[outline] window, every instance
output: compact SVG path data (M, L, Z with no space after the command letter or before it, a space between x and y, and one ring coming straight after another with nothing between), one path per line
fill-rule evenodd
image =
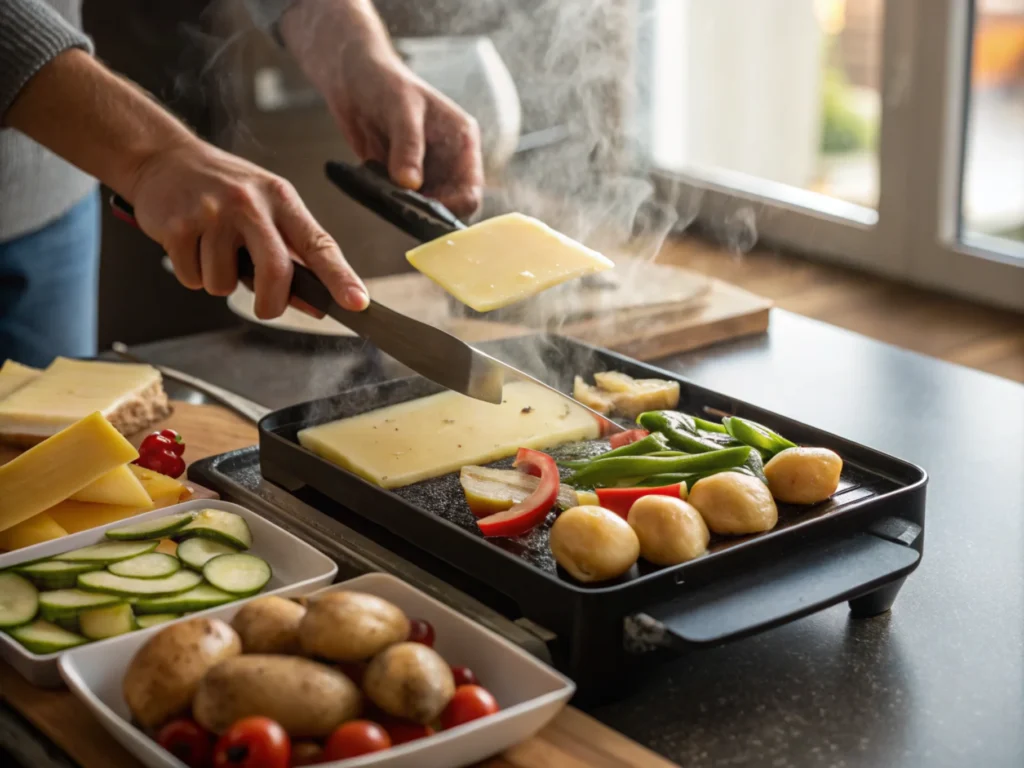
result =
M696 216L729 239L731 222L751 221L761 241L1018 309L1024 309L1024 0L648 0L648 123L647 156L662 187L677 197L685 222Z

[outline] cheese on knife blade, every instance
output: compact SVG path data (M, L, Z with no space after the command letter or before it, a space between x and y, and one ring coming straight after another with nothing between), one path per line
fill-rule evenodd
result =
M563 282L585 275L611 269L614 265L609 259L549 227L538 220L516 212L492 218L421 245L407 252L407 258L412 266L438 284L458 300L479 312L495 310L525 299Z
M600 427L592 414L568 402L557 394L532 383L518 381L505 385L502 405L494 405L448 391L302 430L298 434L299 441L308 450L384 488L396 488L458 470L463 466L483 464L513 455L520 447L543 449L570 442L597 438Z
M138 458L138 451L97 411L18 456L0 467L0 531L6 530L57 504L117 467Z

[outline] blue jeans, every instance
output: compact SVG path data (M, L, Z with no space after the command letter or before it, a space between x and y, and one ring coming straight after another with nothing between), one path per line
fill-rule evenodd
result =
M0 243L0 363L9 358L28 365L45 368L55 356L87 357L96 355L100 232L99 193L97 189L59 218L37 231Z

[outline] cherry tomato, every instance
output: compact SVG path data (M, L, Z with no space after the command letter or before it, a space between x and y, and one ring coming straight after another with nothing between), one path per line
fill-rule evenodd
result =
M291 748L289 737L282 727L274 721L265 717L254 716L242 719L236 722L221 736L216 745L214 755L214 768L289 768Z
M410 633L408 639L409 642L417 642L428 646L433 647L435 639L435 633L431 624L425 620L419 619L410 619Z
M185 464L183 458L165 450L142 453L137 461L143 467L167 476L174 478L180 477L185 472Z
M173 451L176 455L181 456L185 450L185 443L183 438L179 433L172 429L167 428L160 431L159 434L173 442L173 446L166 448Z
M389 749L392 745L392 741L385 729L376 723L365 720L354 720L343 724L333 732L326 743L324 755L327 761L339 760Z
M395 746L430 736L434 733L434 729L428 725L423 725L409 721L394 719L389 719L381 722L391 740L392 745Z
M176 449L176 444L174 440L160 433L155 432L148 435L142 442L139 449L140 454L144 454L162 451L169 451L174 452Z
M315 765L326 761L324 750L318 743L310 741L302 741L293 743L291 753L291 760L290 765L294 768Z
M474 673L468 667L460 666L453 666L451 669L456 687L467 685L478 685L479 681Z
M157 742L165 749L190 768L208 768L213 750L213 737L193 720L184 718L170 721L160 729L157 735Z
M497 702L489 691L477 685L464 685L457 688L453 697L441 715L440 720L443 728L449 729L497 712L499 708Z

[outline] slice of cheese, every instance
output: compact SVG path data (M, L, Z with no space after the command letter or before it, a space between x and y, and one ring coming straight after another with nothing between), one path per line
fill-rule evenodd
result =
M491 404L448 391L299 431L298 440L308 450L385 488L395 488L455 471L466 465L482 464L512 455L521 447L542 449L569 442L597 438L599 430L598 423L590 413L566 401L555 393L529 382L514 382L504 386L504 399L501 405Z
M142 509L153 509L153 502L142 483L129 468L132 465L124 464L112 470L89 485L73 494L69 498L76 501L127 506Z
M186 500L190 495L189 489L178 480L135 464L128 464L128 468L139 481L148 495L152 499L154 508L160 508Z
M161 418L170 411L159 370L147 365L75 360L58 357L46 370L0 402L0 435L13 442L33 444L54 434L94 412L100 412L123 434L131 434Z
M0 401L22 387L40 375L41 371L37 369L22 365L13 360L7 360L0 369Z
M480 312L491 311L525 299L567 280L612 268L614 264L609 259L549 227L538 220L517 212L492 218L419 246L407 252L407 258L411 265L443 288L461 302Z
M46 514L50 516L63 528L69 533L76 533L93 528L126 519L153 509L152 505L143 508L112 504L94 503L70 500L65 500L47 510Z
M98 412L86 417L54 436L37 445L0 467L0 531L10 528L57 504L117 467L138 457L137 450Z
M41 513L0 532L0 549L11 551L38 544L65 536L68 532L47 513Z

